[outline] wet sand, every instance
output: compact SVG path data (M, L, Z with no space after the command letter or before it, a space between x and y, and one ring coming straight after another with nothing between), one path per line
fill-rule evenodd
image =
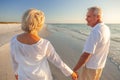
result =
M56 51L65 63L72 69L77 62L79 58L80 54L81 55L84 43L84 41L82 40L78 40L70 36L60 32L61 31L55 31L51 32L46 28L45 27L41 33L40 33L42 37L47 39L50 40L50 41L53 45L54 46ZM2 33L0 35L0 41L1 45L0 46L0 80L15 80L10 60L11 60L9 48L9 42L11 38L13 35L21 33L21 30L19 30L15 31ZM102 80L120 80L120 71L119 71L117 66L111 62L109 58L107 60L106 66L103 71L103 73L101 79ZM65 77L61 71L52 64L50 62L51 71L53 75L54 80L71 80L71 78L69 77ZM1 24L0 27L2 27Z

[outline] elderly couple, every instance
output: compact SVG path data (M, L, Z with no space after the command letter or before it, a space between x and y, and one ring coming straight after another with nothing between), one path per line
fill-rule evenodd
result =
M83 53L78 61L78 62L72 70L64 63L56 52L49 40L44 39L38 35L38 33L41 29L44 23L45 17L43 12L35 9L31 9L25 12L22 19L21 29L25 32L24 33L14 36L11 41L11 54L14 72L17 80L53 80L49 66L47 59L48 60L51 62L62 71L65 75L66 76L71 76L72 80L100 80L101 74L106 62L107 56L109 51L110 39L110 31L108 27L102 22L102 12L100 8L98 7L89 7L88 10L86 17L87 25L92 27L91 33L90 34L86 41L86 42L84 46ZM80 74L79 72L79 77L77 71L81 68L82 68Z

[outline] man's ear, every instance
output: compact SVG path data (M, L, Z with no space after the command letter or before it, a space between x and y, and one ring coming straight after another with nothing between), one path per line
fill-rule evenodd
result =
M101 19L101 16L99 15L96 16L98 17L96 18Z

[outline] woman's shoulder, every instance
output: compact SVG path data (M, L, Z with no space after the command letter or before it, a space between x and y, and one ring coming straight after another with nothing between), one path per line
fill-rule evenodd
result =
M48 39L42 38L41 38L44 43L50 43L50 41Z
M11 41L14 41L18 35L19 34L15 35L11 38Z
M10 44L12 47L15 43L16 45L17 40L16 39L18 35L19 34L15 35L11 38L10 43Z

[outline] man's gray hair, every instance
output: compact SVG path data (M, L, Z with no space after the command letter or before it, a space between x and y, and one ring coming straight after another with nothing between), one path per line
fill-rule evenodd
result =
M88 8L88 11L93 11L95 16L96 15L102 16L102 11L100 7L95 6L93 7Z

